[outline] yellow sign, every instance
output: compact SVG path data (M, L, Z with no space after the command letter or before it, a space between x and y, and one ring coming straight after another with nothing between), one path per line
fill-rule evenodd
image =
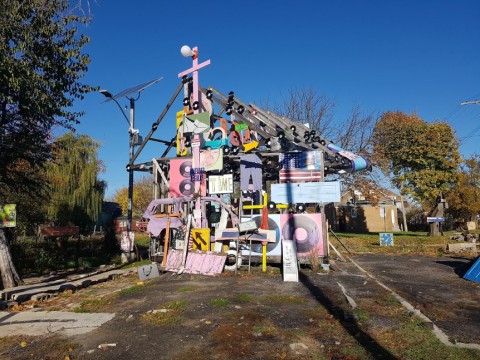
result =
M0 205L0 228L5 227L16 227L16 205L14 204L8 204L6 205Z
M182 139L179 130L180 125L183 119L185 114L184 110L183 110L176 112L176 126L177 130L176 145L176 149L177 155L181 156L185 156L187 153L186 147L184 145L182 149Z
M209 251L210 249L210 229L208 228L197 228L191 230L191 238L193 245L193 249L196 249L204 251Z

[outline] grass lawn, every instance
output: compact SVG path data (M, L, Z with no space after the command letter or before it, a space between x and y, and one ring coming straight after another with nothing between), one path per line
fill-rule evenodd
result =
M410 254L437 256L442 256L447 252L447 243L456 243L457 241L453 240L449 240L451 236L459 233L456 231L444 232L444 236L432 237L428 236L427 232L393 232L394 246L380 246L379 237L379 232L365 234L343 233L335 233L335 237L330 231L329 239L334 246L341 252L346 251L345 247L352 253L364 253L368 252L373 253ZM475 230L470 233L480 233L480 230Z

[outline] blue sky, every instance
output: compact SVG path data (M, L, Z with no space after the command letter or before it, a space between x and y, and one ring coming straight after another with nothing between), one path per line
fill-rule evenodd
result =
M358 105L364 113L398 110L408 113L415 112L426 121L445 120L454 128L462 141L461 152L466 156L479 152L480 128L480 105L459 106L460 102L480 99L480 49L478 42L480 31L480 2L475 0L381 1L340 0L256 1L153 1L98 0L90 1L92 20L85 32L92 41L84 48L91 58L89 71L84 81L108 90L114 94L134 85L162 76L163 80L145 90L136 104L135 126L144 137L159 116L179 84L178 73L190 67L192 62L180 54L181 45L199 46L199 62L211 59L211 64L199 72L200 85L213 86L225 93L232 91L245 102L258 102L263 99L279 102L290 88L313 88L335 102L335 119L341 121ZM101 143L99 155L108 169L101 177L108 182L107 196L128 184L128 176L124 166L128 163L128 126L113 102L104 103L102 94L92 93L75 106L87 112L77 130L89 135ZM167 140L174 136L175 112L181 109L182 94L178 102L161 123L154 137ZM148 161L163 154L165 146L151 141L136 162Z

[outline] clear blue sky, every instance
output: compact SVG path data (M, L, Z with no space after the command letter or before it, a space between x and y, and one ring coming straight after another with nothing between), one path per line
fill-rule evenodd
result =
M199 46L199 62L211 59L211 65L201 70L199 76L201 86L213 86L225 93L232 91L245 102L257 102L263 99L279 102L288 89L312 87L336 103L335 118L342 121L357 104L364 113L398 110L408 113L415 112L426 121L445 120L454 128L462 141L461 152L466 156L479 152L480 128L480 105L459 106L460 102L480 99L480 0L416 0L400 1L378 0L373 1L345 0L251 1L160 1L90 0L92 21L85 33L92 39L85 49L92 59L85 81L107 89L114 94L134 85L162 76L163 80L144 91L137 103L135 126L143 136L147 134L179 84L178 73L191 66L191 61L180 54L181 45ZM101 177L108 182L107 196L128 184L128 176L124 166L128 163L128 126L114 102L100 104L104 99L100 93L91 93L76 107L87 112L78 128L78 132L87 134L101 143L99 155L108 169ZM174 136L175 112L181 109L182 94L177 104L161 123L154 137L167 140ZM148 161L163 154L165 146L151 141L136 162Z

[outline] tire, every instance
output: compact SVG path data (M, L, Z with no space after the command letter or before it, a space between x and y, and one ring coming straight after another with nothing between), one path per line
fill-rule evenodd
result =
M224 269L230 271L234 271L239 268L240 268L242 264L242 260L241 256L238 256L237 251L233 249L231 249L227 251L227 261L226 261ZM232 257L237 260L231 265L227 265L227 262L229 258L233 258Z
M299 204L296 204L296 211L297 213L301 213L305 212L306 206L305 208L305 204L301 203L297 203Z
M268 209L271 210L275 210L276 208L276 203L272 201L271 200L268 204Z

